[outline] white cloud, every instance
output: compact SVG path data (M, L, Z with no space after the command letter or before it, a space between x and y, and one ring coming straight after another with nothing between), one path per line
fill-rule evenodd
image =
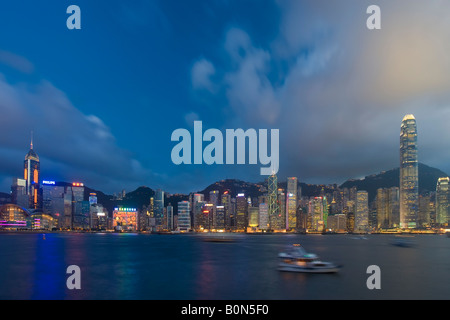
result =
M215 86L212 81L211 77L215 75L215 69L213 64L209 61L205 59L200 59L193 64L191 71L191 79L192 85L194 89L205 89L211 92L214 92L214 88Z

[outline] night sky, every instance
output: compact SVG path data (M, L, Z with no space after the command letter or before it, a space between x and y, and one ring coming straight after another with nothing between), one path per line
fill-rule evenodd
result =
M258 182L267 178L259 175L261 165L174 165L171 160L171 133L178 128L193 129L193 120L202 120L204 129L280 129L280 160L279 181L295 175L303 183L339 183L399 166L399 137L401 120L405 114L414 113L418 129L419 161L450 173L450 1L375 1L381 7L381 30L368 30L366 8L374 1L229 0L99 1L24 1L1 3L0 19L0 191L9 192L13 177L22 177L23 160L29 148L31 130L34 135L34 148L40 157L42 179L83 182L90 187L109 193L133 190L142 185L163 189L170 193L197 191L218 180L229 178ZM81 30L70 30L66 27L67 7L72 4L81 7Z

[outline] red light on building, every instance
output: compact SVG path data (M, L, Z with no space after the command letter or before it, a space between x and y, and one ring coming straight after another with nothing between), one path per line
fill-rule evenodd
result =
M75 183L71 184L75 187L82 187L85 185L82 183L73 182Z

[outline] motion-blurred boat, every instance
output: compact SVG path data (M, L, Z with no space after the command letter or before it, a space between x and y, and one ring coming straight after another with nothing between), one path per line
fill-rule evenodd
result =
M316 254L311 253L307 253L303 247L298 244L294 244L287 252L283 252L278 255L280 261L278 267L279 271L295 272L312 273L335 273L340 270L341 266L331 262L325 262L320 260Z
M413 237L402 237L398 236L400 237L394 237L396 238L392 239L391 244L392 245L400 247L414 247L417 245Z

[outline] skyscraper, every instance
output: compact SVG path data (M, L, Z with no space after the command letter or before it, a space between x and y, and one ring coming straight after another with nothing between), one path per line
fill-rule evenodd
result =
M236 226L237 230L241 231L245 231L247 227L248 223L248 203L246 198L244 194L240 193L241 194L237 194L236 201Z
M154 205L154 212L156 227L158 230L163 229L164 208L164 191L160 189L155 190Z
M356 205L354 225L354 230L357 232L366 232L368 228L369 205L368 204L368 195L367 191L357 191Z
M36 209L39 207L39 190L40 168L40 164L39 157L33 149L33 141L31 140L29 152L26 154L24 164L24 180L26 180L26 193L29 198L29 208Z
M412 114L407 114L403 119L401 124L400 141L400 225L401 228L415 228L416 226L417 216L419 204L418 185L418 160L417 137L417 133L416 120Z
M442 177L438 179L436 189L436 224L443 226L448 224L449 217L450 201L450 190L449 186L450 182L450 177Z
M279 211L277 199L277 188L278 190L277 178L276 174L272 174L272 175L268 177L268 210L269 224L271 229L275 229L276 227L276 218L278 214Z
M286 203L287 207L286 214L286 229L289 230L296 228L297 223L296 219L297 209L297 189L298 181L296 177L289 177L287 180L287 196Z
M178 226L178 230L184 232L190 231L191 227L190 210L190 205L189 201L180 201L182 202L178 202L178 223L177 221Z

